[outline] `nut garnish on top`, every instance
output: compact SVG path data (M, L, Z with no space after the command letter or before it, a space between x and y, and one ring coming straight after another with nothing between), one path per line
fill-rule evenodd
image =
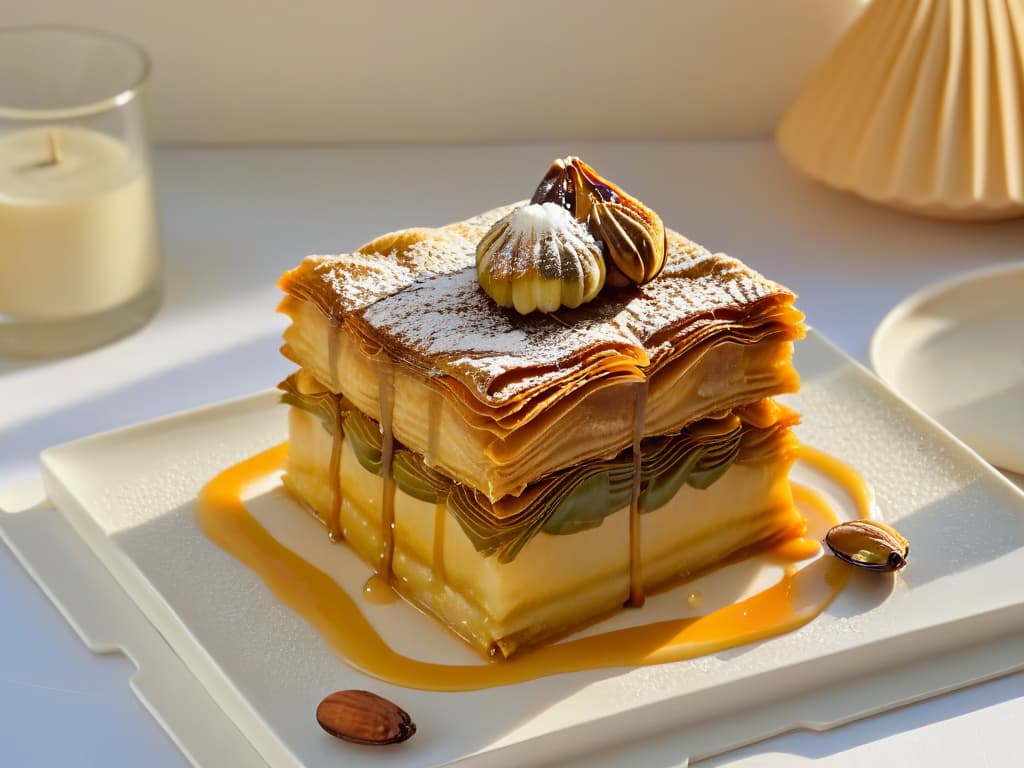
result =
M528 314L534 311L553 312L561 306L574 308L593 299L603 287L606 278L605 263L600 247L585 226L579 222L565 209L551 203L525 205L514 210L494 224L477 246L477 270L479 283L500 306L513 307L521 314Z
M665 264L667 234L659 215L600 175L576 156L556 160L540 183L529 204L515 210L494 224L476 247L478 283L501 307L513 307L523 315L534 311L553 312L561 306L574 308L595 298L606 283L617 288L646 283L658 276Z

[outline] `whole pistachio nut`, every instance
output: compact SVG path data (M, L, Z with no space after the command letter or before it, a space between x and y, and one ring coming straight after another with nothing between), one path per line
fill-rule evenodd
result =
M664 266L666 242L664 229L660 228L660 239L653 233L650 221L646 219L633 207L603 201L593 204L590 219L592 229L604 244L610 257L609 272L609 282L622 287L629 284L642 285L654 279Z
M906 565L909 548L907 540L896 530L883 522L875 520L854 520L838 524L828 531L825 541L834 554L842 560L855 566L879 572L890 572L898 570Z

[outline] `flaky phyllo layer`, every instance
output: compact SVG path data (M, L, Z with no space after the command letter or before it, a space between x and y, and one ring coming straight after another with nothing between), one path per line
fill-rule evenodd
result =
M392 461L392 472L398 491L431 504L445 504L477 551L486 557L495 556L499 562L511 562L535 534L568 535L600 525L609 514L630 505L634 468L633 449L627 449L609 458L594 458L535 480L519 496L508 496L492 501L486 495L428 466L422 454L396 443ZM706 490L736 462L763 463L780 459L791 463L795 455L795 442L788 428L798 420L795 413L767 399L693 422L676 434L651 437L641 443L639 512L643 514L664 506L684 485ZM283 401L316 417L327 434L341 439L365 471L380 476L382 469L382 441L380 424L306 375L294 374L279 385L284 392Z
M381 426L301 372L282 382L283 399L290 405L290 452L285 484L326 527L339 529L341 537L371 566L379 569L383 552L390 551L391 585L410 602L435 616L484 655L509 657L524 645L561 635L580 623L614 611L628 601L635 587L630 572L637 573L645 592L704 570L730 557L802 534L804 522L793 506L786 474L797 452L790 428L796 415L766 399L689 424L677 434L647 438L641 444L637 548L631 544L631 495L635 462L631 448L609 458L596 458L534 481L518 496L492 500L426 465L423 456L398 443L392 446L393 509L385 514Z
M496 307L476 284L474 245L490 224L509 209L502 208L445 228L408 230L379 238L350 255L310 257L280 280L286 295L279 308L294 321L285 333L284 354L368 416L380 420L381 369L394 381L393 431L399 442L426 456L429 465L495 499L520 494L531 480L595 457L617 454L633 442L635 389L646 386L643 435L674 433L690 422L756 400L797 389L798 378L790 363L792 341L803 336L802 315L793 305L793 294L725 255L714 254L670 230L666 267L658 279L634 291L617 293L575 310L526 317Z
M791 361L793 342L805 333L792 293L725 255L712 253L670 230L664 271L640 288L605 292L577 309L525 316L498 307L477 284L474 247L491 224L510 209L502 208L444 228L406 230L379 238L349 255L310 257L281 278L282 310L291 320L282 350L300 369L280 385L289 410L289 458L284 481L292 493L402 594L485 653L508 656L524 644L555 636L628 604L641 605L645 591L711 567L735 555L802 533L804 522L792 503L787 474L797 452L791 428L797 417L771 398L799 387Z

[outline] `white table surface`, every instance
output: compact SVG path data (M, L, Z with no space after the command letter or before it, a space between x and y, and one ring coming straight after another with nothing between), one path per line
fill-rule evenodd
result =
M279 381L292 367L276 352L285 320L273 311L279 296L274 280L308 253L347 251L383 232L405 226L443 223L529 194L553 157L578 153L659 211L668 224L714 249L726 251L797 291L808 321L865 364L871 333L886 312L912 291L958 272L1024 259L1024 220L976 225L926 220L883 209L798 178L767 141L724 142L539 144L337 149L159 149L155 157L165 262L165 300L157 315L145 329L112 345L77 357L43 362L0 361L0 489L34 475L39 451L52 444L265 388ZM91 655L5 546L0 550L0 766L183 766L186 760L128 688L134 665L121 655ZM1020 765L1019 724L1024 721L1024 674L1017 674L826 732L789 734L702 763L717 766L791 766L814 762L830 767L871 765Z

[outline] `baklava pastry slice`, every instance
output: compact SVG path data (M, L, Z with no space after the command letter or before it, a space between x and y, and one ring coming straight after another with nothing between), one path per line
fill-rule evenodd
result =
M386 371L394 392L393 430L397 439L426 456L431 465L495 498L521 492L530 480L595 456L621 451L633 442L634 417L620 403L631 400L638 381L648 386L643 435L664 434L719 410L797 389L799 380L791 365L792 342L803 335L802 315L793 305L793 294L725 255L711 253L670 230L667 262L659 277L636 291L617 292L575 309L525 316L498 308L477 283L472 236L479 237L508 209L497 209L458 225L434 230L411 230L379 239L350 255L309 258L280 279L286 295L279 308L293 321L284 333L284 354L371 417L380 419L381 372ZM570 451L550 439L553 434L573 437Z
M307 376L295 375L282 383L289 413L290 449L284 484L327 528L333 528L375 570L387 557L395 589L410 602L431 614L484 654L508 657L520 646L565 633L586 620L613 612L629 601L631 565L630 508L634 463L632 448L610 458L594 459L534 481L518 496L491 501L485 495L427 466L422 455L400 444L393 445L393 534L387 535L382 493L382 439L379 424ZM714 566L738 554L803 534L803 520L793 507L787 475L795 456L794 413L766 400L693 422L676 435L646 438L641 444L640 541L638 562L632 564L646 592ZM341 428L340 455L332 464L335 430Z
M285 485L340 540L344 540L392 587L484 653L508 657L522 646L561 634L627 604L641 605L646 591L716 565L731 557L802 533L803 521L794 509L786 475L794 458L793 415L771 398L799 388L791 362L792 345L805 331L791 292L726 255L713 253L666 227L652 210L580 160L557 160L530 201L496 209L446 227L408 229L383 236L346 255L309 257L281 278L281 311L290 318L282 351L300 370L281 385L289 411L290 449Z

